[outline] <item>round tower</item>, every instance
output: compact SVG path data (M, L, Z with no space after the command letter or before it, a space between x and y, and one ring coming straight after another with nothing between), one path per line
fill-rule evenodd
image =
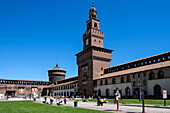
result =
M66 71L59 68L57 64L56 67L52 68L54 69L48 70L49 81L53 82L52 83L52 84L56 84L56 82L60 80L65 79Z

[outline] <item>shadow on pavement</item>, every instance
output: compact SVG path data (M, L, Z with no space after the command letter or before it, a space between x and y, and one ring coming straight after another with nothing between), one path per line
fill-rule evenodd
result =
M140 112L125 112L128 113L142 113Z
M115 110L103 110L106 111L117 111Z
M119 112L123 113L121 112L126 113L142 113L140 112L124 112L126 111L123 112L122 110L116 111L118 110L105 110L103 111L114 112Z
M170 107L162 106L157 105L151 106L145 105L145 107L154 108L159 108L170 109ZM142 105L132 105L128 104L130 105L126 104L122 104L121 106L129 106L142 107Z

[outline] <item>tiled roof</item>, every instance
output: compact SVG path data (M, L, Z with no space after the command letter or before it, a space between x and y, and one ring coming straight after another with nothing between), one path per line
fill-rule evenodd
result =
M66 71L58 67L58 65L55 65L57 66L52 69L47 71L61 71L66 72Z
M22 81L35 82L52 82L50 81L45 81L33 80L26 80L14 79L1 79L0 77L0 81L1 80L14 81Z
M118 65L110 67L107 69L111 68L124 65L135 62L139 61L144 60L146 59L147 61L147 59L159 56L166 54L169 54L170 52L170 51L168 52L167 52L155 55L144 58L136 60L129 62Z
M129 69L125 70L119 71L112 73L105 74L102 76L95 78L93 79L95 80L99 79L112 77L117 76L129 74L140 72L149 70L161 68L166 67L170 67L170 61L165 61L163 62L157 63L143 66Z
M104 50L103 51L111 53L113 50L100 47L95 46L91 46L82 51L76 54L76 56L86 51L87 50L91 49L98 50L96 49L100 50Z
M69 80L75 78L76 79L77 78L78 80L78 76L73 76L75 77L71 77L66 79L62 79L57 81L58 82Z
M59 84L53 85L51 85L44 88L53 88L54 87L66 85L78 82L78 80L74 80L76 81L72 81Z

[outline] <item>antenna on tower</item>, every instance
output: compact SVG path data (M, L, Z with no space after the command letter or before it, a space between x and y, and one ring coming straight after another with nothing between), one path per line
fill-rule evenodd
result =
M92 3L92 7L94 7L94 0Z
M58 68L58 57L57 55L56 61L56 65Z

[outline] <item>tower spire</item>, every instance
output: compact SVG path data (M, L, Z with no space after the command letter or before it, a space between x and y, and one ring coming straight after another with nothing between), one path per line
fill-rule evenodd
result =
M89 17L90 19L93 18L97 19L97 12L95 7L94 6L94 2L92 2L92 6L89 11Z
M58 67L58 63L59 65L58 60L58 55L56 59L57 60L56 63L56 67Z
M92 7L94 7L94 0L92 3Z

